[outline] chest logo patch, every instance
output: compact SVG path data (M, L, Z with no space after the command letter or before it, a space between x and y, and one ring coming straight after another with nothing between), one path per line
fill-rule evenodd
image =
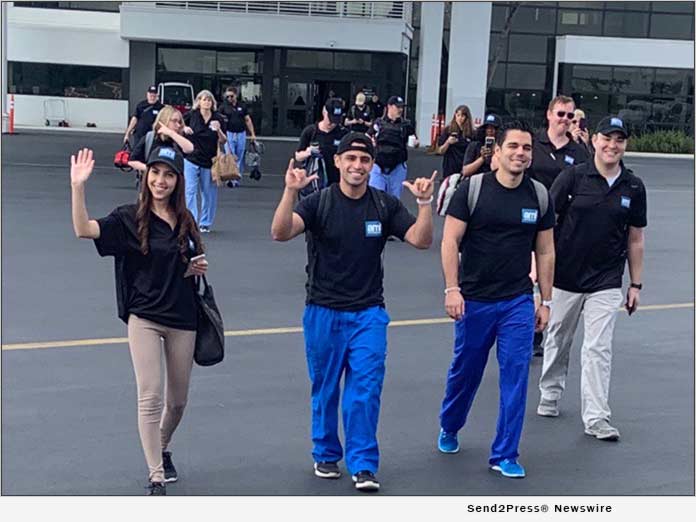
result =
M567 155L565 155L564 160L566 164L573 165L574 163L574 158L571 157Z
M333 145L337 147L339 146L340 142L340 140L334 140Z
M621 199L621 206L625 208L630 208L631 200L631 198L626 196L622 196Z
M382 237L382 223L379 221L365 221L365 237Z
M538 215L538 209L529 209L523 208L521 212L522 214L522 218L521 220L523 224L533 224L537 223Z

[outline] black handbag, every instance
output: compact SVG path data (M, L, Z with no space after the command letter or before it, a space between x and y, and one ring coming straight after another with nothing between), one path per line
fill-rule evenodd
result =
M215 301L212 287L207 282L206 277L196 278L196 295L198 306L198 320L194 354L194 359L197 364L203 366L209 366L214 365L222 361L224 357L224 329L221 315ZM200 293L200 287L201 279L204 284L203 293Z

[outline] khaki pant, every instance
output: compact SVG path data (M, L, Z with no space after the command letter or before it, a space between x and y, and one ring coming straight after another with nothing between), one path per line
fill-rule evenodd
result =
M539 384L542 399L551 400L559 400L565 388L571 346L581 313L584 312L584 337L581 350L581 406L583 422L586 428L601 419L609 421L611 413L608 403L611 371L613 334L617 313L623 299L621 289L617 288L590 293L575 293L553 287L553 301L544 349L543 367Z
M162 451L167 448L173 433L182 418L187 399L190 376L192 368L196 332L167 327L131 314L128 323L128 337L137 386L138 408L138 425L140 437L149 471L149 480L155 482L164 482ZM166 379L166 387L164 395L164 414L162 415L163 404L162 395L162 348L164 348Z

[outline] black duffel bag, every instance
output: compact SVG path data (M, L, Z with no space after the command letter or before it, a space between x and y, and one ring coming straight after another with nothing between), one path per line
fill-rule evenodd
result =
M194 354L194 360L198 365L205 366L215 365L224 359L224 329L221 315L215 301L212 287L207 283L207 279L203 276L196 279L196 294L198 306L198 320ZM203 293L199 292L201 279L204 285Z

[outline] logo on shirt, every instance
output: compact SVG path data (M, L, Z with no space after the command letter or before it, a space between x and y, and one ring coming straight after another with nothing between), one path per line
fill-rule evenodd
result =
M521 212L522 212L522 223L527 224L533 224L537 223L538 215L538 209L529 209L523 208Z
M171 148L161 148L158 155L159 157L163 157L174 160L176 154L174 150Z
M152 114L158 114L159 111L158 110L154 110L153 109Z
M569 165L573 165L574 163L574 158L571 157L567 155L565 155L564 159L565 163Z
M339 143L340 145L340 140L334 140L333 143L334 146L338 147Z
M622 196L621 199L621 206L625 208L630 208L631 200L631 198L626 196Z
M242 110L242 107L237 107L237 109L235 109L239 112L242 112L243 108Z
M382 225L380 221L365 221L365 233L366 237L382 237Z

